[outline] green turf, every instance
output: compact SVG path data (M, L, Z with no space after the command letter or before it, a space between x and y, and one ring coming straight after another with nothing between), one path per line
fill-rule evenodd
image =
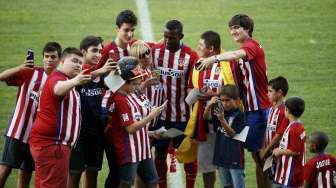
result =
M221 34L223 47L228 50L240 47L232 41L227 27L227 23L231 16L237 13L246 13L252 16L255 21L254 37L263 45L266 54L269 79L282 74L289 79L290 88L288 96L298 95L304 98L306 102L306 111L302 118L308 134L315 130L325 130L329 135L331 140L327 151L336 155L336 135L333 131L334 126L336 89L334 85L336 74L335 52L336 48L336 27L335 16L336 1L332 0L290 0L277 1L261 0L217 0L201 1L189 0L165 1L149 0L149 6L156 39L161 39L164 23L170 19L180 19L184 24L185 37L183 41L194 48L201 33L206 30L212 29L217 31ZM35 48L37 62L41 61L40 50L45 42L53 40L58 41L65 47L70 46L78 46L80 39L89 34L101 35L107 41L114 37L114 24L117 13L126 8L132 9L137 12L134 1L93 1L85 0L79 1L71 0L67 1L11 0L0 0L0 71L19 64L23 61L27 48ZM16 88L6 87L4 83L0 83L0 133L4 132L15 101ZM246 167L247 187L256 187L253 173L254 167L248 155L246 161ZM7 183L7 187L15 187L16 171L10 177ZM99 187L102 187L104 178L107 174L105 166L99 177ZM198 187L202 187L199 176L197 182ZM137 32L138 38L141 33Z

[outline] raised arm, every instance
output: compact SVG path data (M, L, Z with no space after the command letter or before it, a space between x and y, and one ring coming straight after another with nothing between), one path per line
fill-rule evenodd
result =
M0 81L5 81L18 72L23 70L26 69L31 69L34 65L34 61L32 60L27 60L22 64L17 66L6 70L0 73Z
M71 79L64 81L58 81L55 86L54 89L54 91L55 95L60 96L65 96L70 90L76 86L84 84L90 81L91 79L91 75L83 75L83 72L81 72L75 77Z

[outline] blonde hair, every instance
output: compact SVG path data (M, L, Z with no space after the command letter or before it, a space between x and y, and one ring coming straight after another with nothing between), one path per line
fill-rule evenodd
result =
M141 59L144 54L149 51L149 54L147 55L150 55L151 50L149 46L143 41L141 40L137 40L139 41L134 42L131 47L130 50L130 51L129 55L137 58Z

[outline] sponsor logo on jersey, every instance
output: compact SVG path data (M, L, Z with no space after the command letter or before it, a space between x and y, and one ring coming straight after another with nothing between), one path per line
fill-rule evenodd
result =
M179 78L183 76L185 75L183 74L185 74L183 70L177 70L169 68L160 68L160 74L163 76L169 76Z

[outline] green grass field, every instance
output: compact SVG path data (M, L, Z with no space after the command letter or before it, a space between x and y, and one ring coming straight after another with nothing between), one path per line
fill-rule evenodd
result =
M228 21L235 13L245 13L254 18L255 24L254 38L260 41L265 50L268 67L268 77L272 78L279 75L284 75L289 80L290 88L288 96L302 96L306 102L306 110L302 118L308 135L314 130L322 130L328 133L330 137L330 141L327 152L336 155L336 134L333 129L336 110L336 89L335 85L336 75L336 21L336 1L332 0L284 0L280 1L258 0L213 0L205 1L187 0L165 1L149 0L148 2L156 41L161 38L165 22L170 19L180 19L184 24L184 42L195 48L201 33L210 29L218 31L221 35L223 48L228 50L240 47L232 41L227 26ZM12 0L0 0L0 71L22 63L28 48L35 49L37 62L41 62L40 50L47 41L59 41L63 47L72 46L78 47L80 39L89 34L100 35L108 42L115 36L115 16L123 9L131 9L137 12L135 2L130 0L118 1L94 1L84 0L80 1L70 0L66 1ZM0 83L0 133L4 132L15 101L16 88L7 87L4 83ZM254 173L254 167L248 154L246 160L246 167L247 187L255 187ZM103 187L104 179L107 174L106 162L99 176L99 187ZM6 187L16 187L16 170L8 179ZM202 187L200 175L197 181L197 187ZM141 39L140 32L136 32L137 37Z

